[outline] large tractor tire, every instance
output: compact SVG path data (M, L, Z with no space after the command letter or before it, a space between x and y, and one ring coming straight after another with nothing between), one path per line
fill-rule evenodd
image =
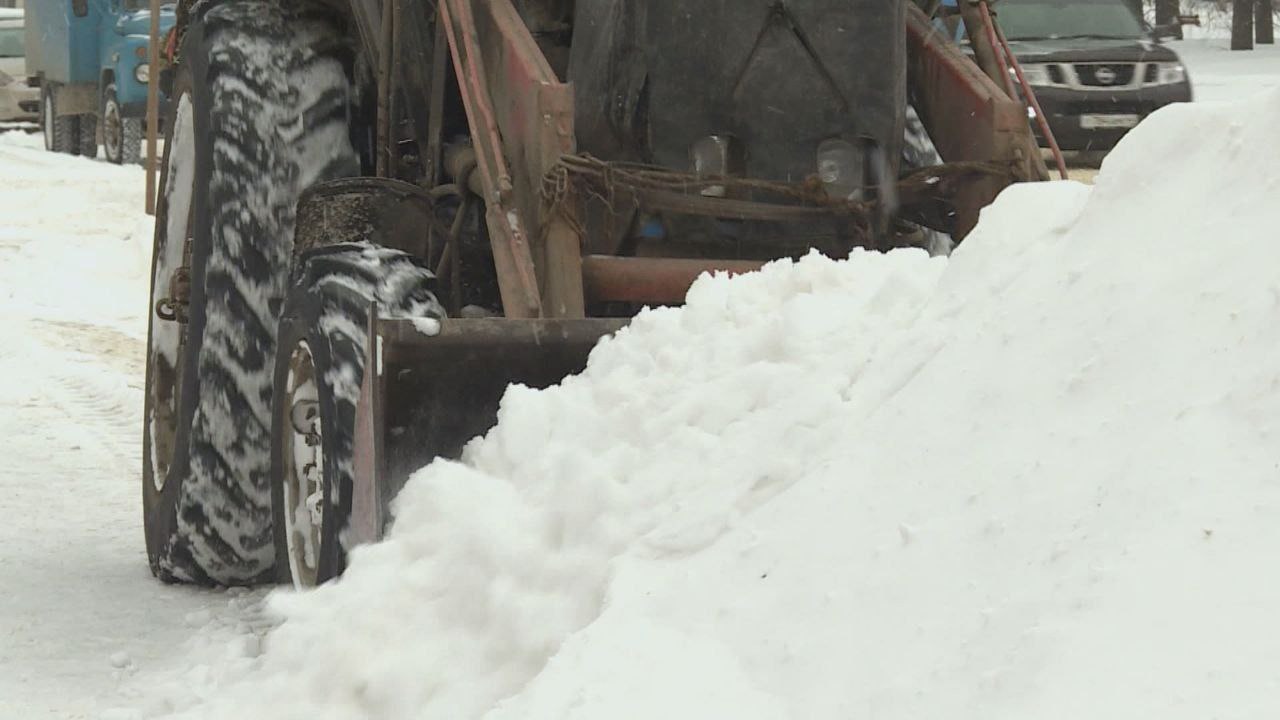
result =
M275 578L270 486L271 412L279 311L285 298L292 255L296 203L301 192L315 182L358 174L359 162L350 140L350 85L340 36L324 17L284 12L276 3L236 1L211 6L193 18L186 35L171 97L174 110L167 128L155 237L145 410L143 494L146 541L151 569L162 580L224 585L248 584Z
M306 254L284 307L277 354L272 463L276 561L279 580L302 588L317 585L337 576L344 570L346 554L341 535L350 516L354 476L353 457L356 405L364 375L369 315L375 303L381 317L443 317L444 312L434 296L434 277L415 259L398 251L367 245L337 245Z

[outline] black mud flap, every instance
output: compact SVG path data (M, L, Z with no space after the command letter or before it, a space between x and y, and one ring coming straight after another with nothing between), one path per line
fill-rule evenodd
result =
M515 383L535 388L547 388L586 368L588 356L602 338L617 332L628 321L608 319L550 320L495 319L447 319L434 328L434 321L378 319L371 323L364 378L357 410L354 457L355 477L350 524L343 542L347 548L381 539L390 521L389 504L415 471L437 458L457 458L470 440L485 433L495 424L500 401L508 386Z

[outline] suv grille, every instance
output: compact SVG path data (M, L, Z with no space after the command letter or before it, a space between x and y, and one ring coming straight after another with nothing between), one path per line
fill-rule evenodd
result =
M1127 86L1133 82L1136 69L1133 63L1123 63L1119 64L1078 64L1074 67L1082 85L1098 87Z

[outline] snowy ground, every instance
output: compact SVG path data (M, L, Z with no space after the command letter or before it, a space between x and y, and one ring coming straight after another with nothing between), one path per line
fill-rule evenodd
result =
M6 518L0 525L0 718L96 718L101 707L113 705L122 679L180 662L187 636L230 611L226 595L163 586L153 581L147 568L140 525L140 437L149 223L142 211L143 171L45 153L39 135L0 133L0 377L0 426L5 462L0 465L0 487Z
M398 561L462 563L451 576L492 594L493 605L485 608L447 607L461 623L440 636L455 649L443 655L429 646L406 654L397 634L382 623L366 629L368 637L382 637L383 646L374 648L358 643L344 647L346 658L323 652L313 668L320 676L300 674L315 684L300 688L289 684L285 668L306 666L327 644L324 602L367 604L374 600L354 591L330 591L323 602L302 598L293 609L299 621L269 639L267 657L258 659L259 639L269 622L259 611L257 594L233 596L160 586L147 573L140 526L138 461L147 255L151 235L142 208L142 171L43 153L39 135L0 133L0 345L0 437L4 437L6 463L0 466L0 491L6 499L7 521L0 526L0 718L148 717L191 708L195 716L226 716L201 710L201 697L233 687L237 697L284 697L286 701L328 699L336 717L418 717L432 679L443 680L470 668L479 680L457 683L452 694L435 695L434 717L467 717L497 698L509 697L512 703L495 717L570 717L575 706L580 718L623 717L627 699L649 694L654 703L635 705L635 712L649 710L648 717L676 716L672 707L660 703L680 701L705 709L704 718L730 707L739 717L782 715L778 698L806 685L801 670L814 671L786 634L752 635L769 603L745 603L726 609L691 601L679 591L694 580L747 567L760 569L741 590L812 570L788 561L790 550L775 541L798 530L787 524L742 524L742 518L762 506L801 502L799 495L785 493L794 477L817 477L782 460L761 469L746 489L735 486L733 451L745 458L770 443L801 444L820 438L825 415L814 415L805 398L753 396L756 403L793 413L794 431L784 438L752 435L751 424L730 427L751 415L753 408L671 406L669 419L699 428L695 433L664 435L655 427L642 429L647 443L666 444L673 457L700 458L706 465L694 467L657 463L640 447L617 447L605 474L620 477L639 472L646 478L668 478L691 472L708 481L705 496L669 495L663 500L688 509L662 507L664 534L649 537L612 568L600 566L599 537L568 538L565 542L579 542L585 553L551 562L520 543L518 533L475 555L486 529L521 518L540 530L622 533L611 540L610 553L634 540L633 534L658 521L635 514L645 499L621 495L596 498L575 509L615 519L617 526L598 526L570 516L544 516L535 501L528 516L499 514L476 518L471 528L454 528L473 541L457 555L433 559L416 555L415 544L436 539L405 537L406 543L387 546L356 567L370 587L386 586L383 609L404 615L409 631L435 631L436 614L416 614L422 596L397 585ZM701 378L723 395L766 381L774 370L842 383L841 366L795 364L792 355L808 341L822 345L839 325L830 315L815 314L824 298L859 305L867 336L878 336L909 323L934 294L944 265L921 258L904 258L888 263L864 263L858 271L813 265L804 274L771 276L735 290L708 284L702 310L689 316L693 331L689 344L736 316L719 302L730 299L741 308L742 333L725 346L747 358L764 358L764 364L740 363L742 372L729 373L733 365L718 365L726 374ZM510 489L494 479L509 473L511 461L546 439L540 428L549 404L569 403L556 412L577 413L601 401L599 389L588 388L585 395L562 394L559 400L524 399L515 405L507 434L491 445L486 468L491 477L457 477L442 469L418 483L423 488L439 483L445 491L435 497L420 493L416 513L458 515L447 503L475 504L477 497L446 492L478 480L488 507L512 509ZM1248 53L1228 53L1217 40L1175 43L1190 68L1199 100L1228 99L1280 84L1280 59L1271 48ZM1042 210L1034 220L1015 214L1006 206L988 230L996 272L989 278L994 291L1016 288L1029 260L1019 254L1029 239L1016 231L1018 221L1043 229L1057 220L1064 237L1086 200L1087 192L1076 185L1061 185L1042 201L1028 196L1020 200ZM882 695L864 701L860 708L869 713L891 708L929 708L921 702L903 700L907 682L959 691L937 677L959 677L964 665L954 657L928 668L936 675L913 675L912 654L931 651L904 623L896 635L864 627L876 644L874 654L888 669L865 666L866 678L880 678ZM930 535L945 531L922 514L900 507L886 512L889 541L877 535L867 552L903 553L896 561L927 576L928 568L915 566L906 548L930 549ZM972 623L994 622L1005 632L1013 634L1022 596L1006 595L1009 606L981 604L994 595L972 594L961 586L923 584L913 589L920 593L951 592L965 600L957 606L973 609ZM912 370L927 366L930 335L897 339L908 345L875 352L901 351L920 363L886 375L852 394L883 392L887 407L903 410L889 402L901 392L911 397ZM1092 422L1137 423L1143 419L1118 410L1101 419L1095 411L1108 395L1097 387L1085 403L1071 407L1078 421L1066 417L1058 431L1067 447L1081 440L1077 431ZM596 461L568 453L550 453L532 473L568 478L577 493L603 492L596 475L581 472L581 463ZM1099 203L1100 209L1072 237L1084 244L1093 233L1099 246L1108 238L1106 219L1140 213L1124 221L1143 228L1142 206ZM1034 638L1009 635L976 646L1009 652L1009 659L1034 664L1050 657L1068 661ZM870 456L824 455L814 450L815 462L839 469L849 462L869 463L887 474L902 471L901 482L925 483L939 480ZM599 372L637 373L639 360L669 371L688 358L636 350L634 356L615 356L613 366L601 365ZM1237 542L1218 523L1226 511L1216 507L1211 513L1179 515L1181 522L1196 522L1197 541ZM1243 133L1225 122L1190 135L1170 125L1170 156L1193 151L1195 142L1223 133ZM1225 145L1205 149L1230 150L1219 158L1196 156L1201 165L1172 168L1213 177L1214 163L1245 163L1251 148ZM798 346L772 343L780 330L752 323L751 314L763 317L776 312L788 314L791 328L799 328ZM772 602L785 599L819 616L831 604L849 603L850 598L834 588L810 599L774 594ZM1096 650L1103 639L1078 622L1080 617L1125 618L1125 613L1104 616L1066 613L1058 620L1081 634L1077 652ZM944 449L952 435L978 422L973 418L943 416L929 444ZM1037 534L1017 535L1018 520L993 514L992 524L974 531L1003 533L1027 542ZM1087 388L1099 363L1080 355L1075 379L1063 380ZM1088 558L1098 558L1100 544L1063 560L1091 578ZM983 680L987 691L1021 681L1004 666ZM1188 410L1192 431L1222 428L1205 424L1204 413L1213 413L1211 397L1202 408ZM353 668L382 668L370 685L360 686L345 674ZM618 422L631 423L650 407L624 404L636 398L603 397L632 411ZM266 686L243 685L246 676L266 666L276 671ZM986 324L971 327L975 334L1004 331L999 312L993 310ZM1093 289L1118 299L1124 278L1118 275ZM622 583L609 586L610 604L602 608L602 577L617 570ZM691 626L672 626L672 611L687 604ZM764 667L783 684L765 688L754 675ZM785 298L784 307L753 305L752 296ZM552 590L582 594L566 609ZM1217 242L1222 228L1207 224L1196 232ZM1213 447L1196 445L1196 433L1179 438L1213 458ZM809 687L816 702L832 698L829 687ZM1198 289L1212 298L1232 291L1228 286L1215 286ZM1153 454L1167 452L1158 435L1146 436ZM1214 188L1189 188L1185 207ZM978 399L977 407L1011 400L1000 394ZM853 553L843 559L876 568L871 558ZM714 439L727 434L735 439L716 455ZM1042 361L1071 349L1042 346ZM1154 303L1169 287L1143 286ZM1211 636L1192 647L1199 652L1214 653ZM560 640L573 636L563 653L547 663ZM721 634L760 644L746 651ZM1240 444L1242 435L1210 434L1213 439ZM794 671L766 663L791 656ZM701 550L718 545L722 536L731 539L714 554L702 556ZM583 677L599 684L596 695L578 685ZM951 372L980 375L982 367L959 366ZM544 583L549 576L559 580L530 594L526 585ZM601 438L614 431L606 418L598 419ZM484 571L507 584L496 588L485 584ZM1052 583L1052 574L1025 577L1031 583ZM1099 583L1114 582L1117 575L1099 569ZM1069 522L1056 537L1065 543L1072 539ZM574 635L573 630L594 619L592 632ZM1121 174L1112 185L1147 180ZM1095 269L1094 261L1075 257L1078 268ZM1248 414L1257 408L1233 404L1229 411ZM743 578L730 578L715 587L738 587ZM826 484L837 486L848 479L838 472ZM651 600L644 600L649 586L664 589ZM734 689L728 696L705 692L716 687ZM463 571L472 566L487 569L473 578ZM1205 555L1204 560L1229 562L1231 556ZM371 698L386 700L386 706L360 705ZM1109 597L1134 602L1143 596L1131 594ZM1070 599L1088 609L1091 596ZM1248 367L1232 364L1224 372L1245 372ZM1071 322L1087 323L1090 318L1083 314L1070 317ZM635 687L618 686L617 679L634 679ZM894 595L885 601L907 603L910 597ZM890 575L871 575L876 582L889 583ZM1236 667L1234 677L1257 681L1257 675L1243 676ZM1143 655L1144 660L1160 665L1160 656ZM649 692L657 688L674 693L665 697ZM1172 626L1180 624L1178 617L1161 617ZM1021 327L1018 331L1035 335L1037 327ZM685 558L700 558L697 565L681 564ZM1192 287L1193 273L1183 280L1182 287ZM906 463L924 468L925 457ZM608 647L631 649L610 656ZM915 431L909 423L901 424L904 434ZM1180 227L1163 227L1174 238ZM1060 498L1027 496L1033 502ZM1171 376L1170 389L1185 379ZM1232 677L1229 666L1223 665L1222 677ZM1086 682L1088 674L1072 676L1074 681ZM1064 483L1073 477L1064 463ZM1256 109L1275 112L1276 103ZM1217 257L1206 249L1203 262ZM682 662L666 662L683 652ZM506 664L493 665L494 658L505 658ZM739 701L746 698L754 704L744 708ZM1085 525L1105 533L1104 525ZM797 638L809 631L793 628ZM386 606L397 598L405 605ZM246 710L237 717L257 717ZM1132 552L1142 557L1141 543ZM885 675L895 668L903 674ZM439 705L441 698L455 705Z
M1230 51L1228 38L1208 38L1168 42L1169 46L1177 52L1189 70L1195 99L1201 101L1233 100L1280 86L1280 45L1260 45L1250 51Z

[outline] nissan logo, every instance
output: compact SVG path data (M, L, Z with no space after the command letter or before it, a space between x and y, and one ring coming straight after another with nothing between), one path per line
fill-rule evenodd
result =
M1098 82L1105 85L1109 85L1114 83L1118 77L1117 72L1108 67L1104 66L1098 68L1095 72L1095 77Z

